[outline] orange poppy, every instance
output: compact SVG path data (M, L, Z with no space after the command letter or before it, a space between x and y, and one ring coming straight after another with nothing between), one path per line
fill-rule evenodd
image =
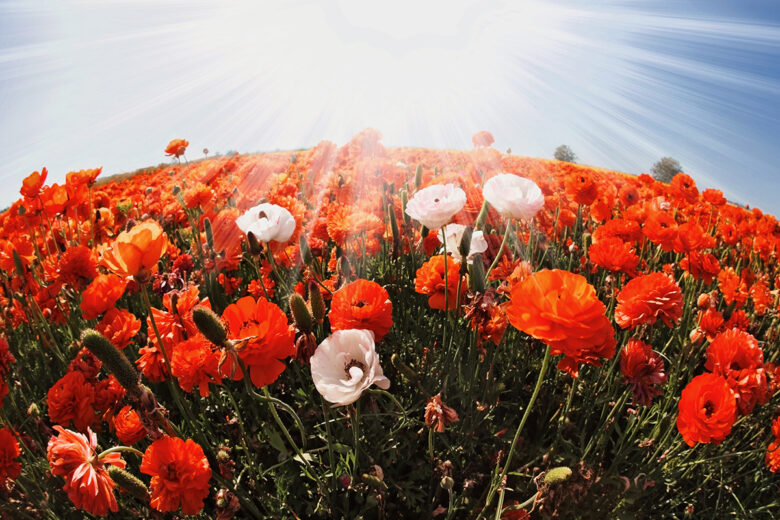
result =
M89 282L98 275L96 259L92 250L86 246L80 245L67 248L60 258L59 265L59 276L62 282L67 283L79 291L85 288Z
M618 295L615 313L615 321L623 329L632 329L641 324L653 324L660 318L668 327L674 327L676 321L682 316L683 306L683 301L681 289L673 279L664 273L652 273L634 278L625 285Z
M47 169L44 167L41 172L35 171L29 175L23 180L22 187L20 190L21 195L27 198L34 198L38 196L42 187L46 180L47 176Z
M386 290L374 281L359 279L342 287L333 294L330 313L328 315L332 330L357 329L366 329L372 331L377 342L385 336L392 326L392 303Z
M707 359L705 363L706 369L725 378L736 395L738 410L743 415L750 413L756 404L763 404L770 398L770 389L767 374L763 364L763 353L755 337L748 333L737 329L730 329L716 336L707 348Z
M132 445L145 438L147 433L145 428L141 422L139 415L131 406L125 405L114 417L114 425L117 436L122 443L126 445Z
M173 156L178 158L184 154L189 144L188 140L182 139L174 139L170 141L165 150L165 154L169 156Z
M117 276L109 274L110 275L98 275L87 287L82 293L82 300L80 306L84 319L89 320L97 318L98 316L112 308L116 302L123 294L125 290L127 282Z
M718 444L727 437L736 418L736 399L733 392L724 378L718 375L710 373L705 373L693 378L682 391L678 406L677 428L686 443L692 447L698 442Z
M624 272L630 275L635 274L637 266L639 262L639 258L634 251L632 244L624 242L619 237L609 237L600 240L592 244L588 251L589 259L596 265L605 269L616 272Z
M141 329L141 321L128 311L124 309L119 309L114 307L108 310L96 327L98 331L111 341L116 348L121 350L125 348Z
M97 423L99 419L94 408L95 400L95 387L85 379L84 375L79 370L67 373L54 384L49 390L47 396L48 411L51 422L60 425L68 426L72 422L77 430L83 431Z
M461 287L461 295L465 295L467 288L467 283L460 275L460 263L448 256L446 257L447 277L445 282L444 272L445 260L444 254L432 257L417 270L415 281L415 292L428 296L428 305L434 309L445 310L445 299L447 310L453 310L458 307L457 296L459 282Z
M565 179L565 185L566 191L569 196L573 200L579 204L584 205L590 205L595 201L599 194L598 186L593 176L585 171L582 171L568 175Z
M180 387L187 392L192 392L197 385L201 397L207 397L209 393L209 383L221 384L222 378L219 371L219 354L213 350L211 343L203 336L199 334L176 345L171 358L171 369L173 376L177 378Z
M101 263L114 273L125 277L138 275L143 272L153 270L168 246L167 238L161 227L153 220L148 220L133 226L130 230L121 232L110 246L101 247Z
M634 395L634 400L638 405L649 406L652 402L653 397L662 394L662 390L658 386L668 381L663 360L659 354L653 351L651 346L637 338L631 338L623 348L620 355L620 367L626 383L631 385Z

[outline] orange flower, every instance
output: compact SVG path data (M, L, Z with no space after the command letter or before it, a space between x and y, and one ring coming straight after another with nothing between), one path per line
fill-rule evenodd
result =
M96 179L100 174L102 170L102 166L101 168L72 171L66 174L66 184L75 188L78 188L84 186L90 187L94 185Z
M385 336L392 326L392 303L386 290L374 281L359 279L342 287L333 294L329 318L332 330L355 329L366 329L372 331L377 342Z
M735 329L731 329L724 332L715 337L707 349L707 357L705 368L725 378L735 394L739 411L743 415L750 413L756 404L762 404L769 400L770 394L770 388L766 372L763 365L763 353L755 337L748 333Z
M99 420L93 407L95 402L95 387L87 381L81 372L75 371L66 374L55 383L48 391L47 398L49 417L53 423L67 426L72 421L76 429L83 431L92 426Z
M21 464L16 459L20 456L21 452L20 447L14 434L7 426L0 429L0 485L4 485L7 480L15 480L21 473Z
M59 265L59 275L62 282L69 284L79 291L85 288L89 282L98 275L96 263L92 250L85 246L78 245L70 247L64 252L60 258Z
M446 426L458 421L458 415L456 411L445 404L441 398L440 393L428 399L425 409L424 417L426 425L431 428L434 428L436 432L444 432Z
M720 265L717 259L711 253L703 253L696 251L692 251L681 260L680 267L691 274L696 280L703 280L705 284L711 284L714 279L720 271Z
M169 156L173 156L178 158L184 154L189 144L188 140L182 139L175 139L170 141L165 150L165 154Z
M673 177L669 185L669 191L672 195L689 203L695 203L698 199L698 195L699 193L694 180L687 174L680 172Z
M256 301L253 297L247 296L230 305L223 311L222 318L226 322L229 338L236 340L250 338L244 347L240 348L239 355L249 370L252 383L258 387L263 387L274 382L287 366L281 361L295 354L294 331L288 324L287 316L278 306L261 298ZM240 368L229 362L221 367L223 375L232 375L235 380L243 377Z
M667 326L674 327L675 322L682 316L683 304L681 289L672 278L663 273L653 273L637 277L627 283L618 295L617 299L618 303L615 312L615 321L623 329L630 328L632 329L641 324L654 324L658 318L662 319Z
M552 355L562 354L566 356L558 363L558 368L577 378L579 364L583 363L600 366L602 358L611 358L615 353L616 344L613 329L605 313L606 309L603 303L597 298L595 289L583 276L557 269L537 272L512 288L510 301L507 307L507 316L513 326L550 346Z
M209 492L209 481L212 473L201 446L190 439L184 440L174 437L162 437L151 444L144 453L139 471L152 477L150 485L151 499L151 507L162 512L176 511L180 507L183 514L190 515L198 514L203 508L203 502Z
M6 339L2 336L0 336L0 407L2 407L2 403L5 396L8 394L9 390L6 379L10 373L11 365L17 361L10 351L10 347Z
M459 275L460 263L448 256L446 260L447 270L447 279L445 283L444 272L445 258L442 254L432 257L417 270L415 281L415 292L429 296L428 301L429 306L434 309L445 310L445 298L447 302L447 310L453 310L457 308L457 289L460 282L461 294L465 295L468 283Z
M136 335L140 330L141 326L141 321L128 311L124 309L119 309L114 307L107 311L97 326L97 330L112 342L117 349L124 349Z
M589 205L593 203L599 195L598 186L592 175L584 171L580 171L566 177L565 182L565 187L568 195L576 202L583 205Z
M96 456L97 442L96 434L87 429L87 436L65 429L60 426L53 426L59 435L50 438L47 448L47 458L53 475L65 477L64 489L75 506L95 515L104 516L110 511L117 512L118 507L114 493L115 482L108 475L107 465L113 465L124 469L125 464L119 453L111 453L98 460Z
M639 259L630 243L624 242L620 238L614 237L602 238L601 240L592 244L588 251L589 259L596 265L605 269L616 272L624 272L630 275L635 274Z
M148 220L134 226L130 230L121 232L110 246L102 247L101 252L101 262L110 270L123 277L138 275L145 271L153 270L168 246L167 238L161 227L153 220Z
M647 219L642 230L645 236L652 242L660 246L666 251L672 251L677 234L678 226L676 220L668 213L660 211L653 211L648 214Z
M27 198L34 198L38 196L43 185L47 177L47 170L44 166L40 173L36 171L27 176L23 181L20 191L21 195Z
M472 136L472 140L474 147L487 147L494 143L494 138L492 134L488 131L481 131L476 133Z
M145 438L147 433L145 428L141 422L139 415L131 406L125 405L114 417L114 426L116 430L116 435L123 444L128 445L132 445Z
M631 338L621 351L620 367L626 383L631 384L634 395L634 400L638 405L649 406L652 402L653 397L662 394L662 390L657 386L664 384L667 380L663 359L659 354L653 351L651 346L636 338Z
M176 377L181 388L188 392L192 392L195 386L198 386L201 397L207 397L209 393L209 383L221 384L222 379L219 370L219 354L213 350L210 342L203 336L199 334L175 346L171 360L171 369L174 377Z
M719 444L729 434L736 417L736 400L733 392L724 378L715 374L705 373L693 378L682 391L678 406L677 428L686 443L692 447L698 442Z
M98 275L82 293L82 300L80 306L84 319L89 320L97 318L99 315L111 309L124 292L126 285L126 281L114 275Z
M675 252L682 253L688 253L715 246L715 240L704 232L703 228L694 222L688 222L677 227L677 234L674 241L673 248Z

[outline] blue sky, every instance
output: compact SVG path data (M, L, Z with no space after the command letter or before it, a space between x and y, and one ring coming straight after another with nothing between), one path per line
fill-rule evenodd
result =
M385 144L469 149L473 132L489 129L496 138L496 147L529 156L550 157L557 144L568 143L583 163L635 173L645 172L665 154L677 158L701 187L722 188L728 198L780 216L780 173L777 166L780 137L780 2L773 0L606 1L471 0L377 3L353 0L326 2L294 0L288 2L175 0L89 1L0 0L0 183L0 208L16 199L22 177L46 165L52 182L62 181L69 170L103 166L106 175L164 162L163 148L171 138L184 137L191 142L189 157L199 157L202 149L247 152L308 147L326 138L340 144L367 125L382 131Z

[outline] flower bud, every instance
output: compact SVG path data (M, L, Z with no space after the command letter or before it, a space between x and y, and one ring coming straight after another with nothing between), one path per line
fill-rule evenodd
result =
M136 370L123 353L119 350L104 336L99 332L93 329L85 329L81 336L81 343L101 361L104 365L116 378L119 383L130 393L136 393L140 391L139 382L139 376Z
M207 242L209 249L213 250L214 246L214 241L213 232L210 220L207 216L204 220L204 226Z
M401 207L404 225L408 225L410 218L406 212L406 208L408 200L408 195L407 190L403 189L400 191Z
M12 254L15 267L18 276L24 278L25 273L23 265L20 257L16 249L14 249Z
M562 466L560 467L556 467L548 471L545 475L544 479L544 483L549 486L554 485L561 484L567 481L572 475L572 470L568 467Z
M477 292L484 292L486 285L484 264L481 255L478 254L473 257L473 262L468 266L469 278L469 286L472 291Z
M250 253L253 255L261 255L263 250L262 246L254 234L250 231L251 232L247 232L247 238L248 240Z
M311 333L313 326L313 317L300 294L293 292L289 298L289 306L295 323L298 329L305 334Z
M478 230L482 229L487 218L488 214L489 207L489 203L485 200L483 203L479 213L475 221L474 229Z
M465 259L467 259L471 248L471 244L473 232L473 228L470 226L466 226L463 232L460 243L458 245L458 251L460 254L464 264L466 263Z
M315 282L311 282L309 286L309 302L314 321L319 324L323 322L325 314L325 305L319 288Z
M179 185L175 185L172 190L172 194L175 196L179 194L181 192L181 188Z
M119 487L130 495L140 500L145 503L147 503L149 498L149 493L147 488L142 481L130 473L116 466L110 465L108 469L109 476Z
M448 491L452 490L454 486L454 480L451 476L446 476L441 479L440 484L441 488L442 488Z
M193 321L200 332L211 342L218 346L223 346L227 338L227 333L219 317L209 308L202 306L196 306L192 312Z
M301 234L299 239L300 251L301 257L304 264L309 266L313 264L313 257L312 253L305 236Z
M422 183L422 165L418 163L415 173L415 177L414 181L415 189L419 189Z

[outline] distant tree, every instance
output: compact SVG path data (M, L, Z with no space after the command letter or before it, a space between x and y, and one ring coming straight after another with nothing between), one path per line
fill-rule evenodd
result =
M556 160L573 163L577 162L577 157L575 153L571 149L569 146L564 144L556 148L554 153L554 157Z
M669 183L676 174L683 171L681 164L675 159L671 157L664 157L655 163L651 169L654 178L659 181L666 183Z

